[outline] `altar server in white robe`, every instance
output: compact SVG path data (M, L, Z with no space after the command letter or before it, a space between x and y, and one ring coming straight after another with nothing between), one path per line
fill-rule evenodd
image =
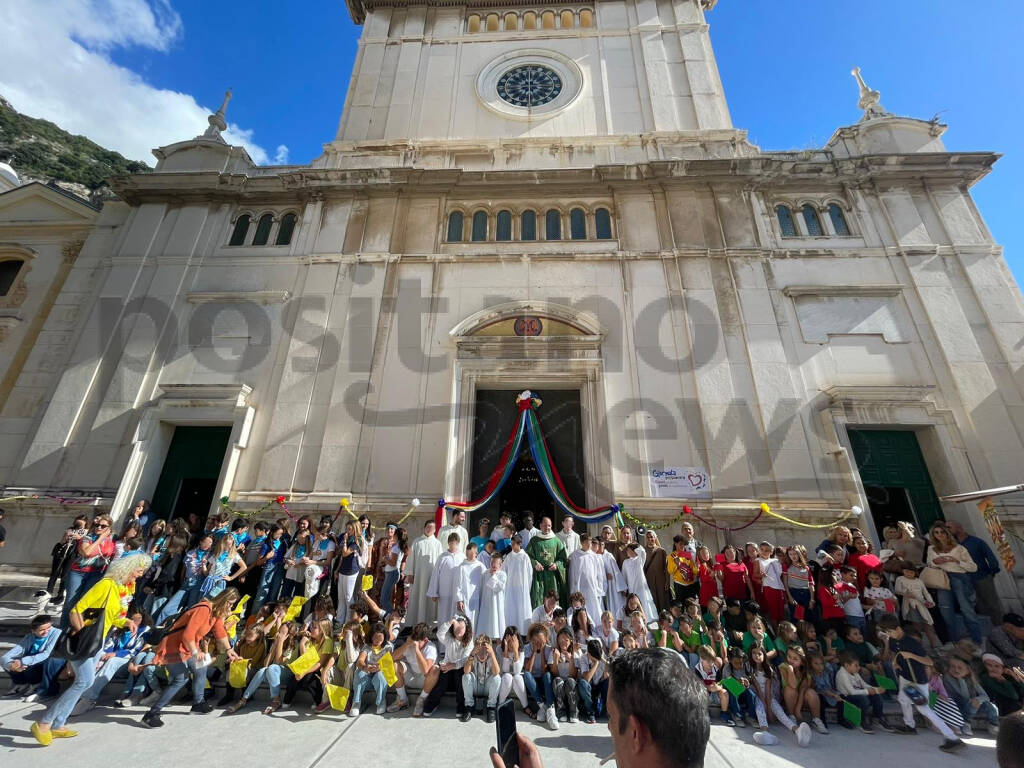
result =
M613 617L618 617L621 613L627 589L624 579L613 554L607 550L605 541L596 538L592 543L592 549L603 559L605 578L605 591L604 598L606 609L612 612Z
M570 579L570 583L575 582L575 587L570 587L570 591L579 592L583 595L588 616L595 616L600 617L603 606L602 599L605 593L605 587L606 579L604 558L592 552L592 543L589 535L583 534L580 538L581 546L574 555L579 555L570 563L571 575L575 570L575 579Z
M505 595L505 612L506 626L516 626L520 634L525 635L530 625L533 611L530 594L534 570L529 557L523 549L521 537L517 534L511 538L512 548L504 557L502 569L507 575L507 581Z
M503 637L506 625L506 605L505 594L508 578L508 574L502 570L502 556L496 553L492 556L489 569L483 574L479 595L479 607L475 629L479 634L484 634L493 639L498 639Z
M405 579L409 596L408 611L406 622L409 626L414 626L418 623L432 624L436 619L437 604L427 596L435 565L444 552L444 546L435 535L435 521L429 520L424 524L423 535L414 540L405 565Z
M458 533L459 541L459 552L465 555L466 547L470 538L467 530L463 525L466 519L466 513L462 510L452 510L450 517L450 523L442 527L437 536L440 541L446 543L451 533ZM439 614L439 616L444 616L444 614Z
M567 556L571 558L574 552L579 551L581 538L580 535L573 530L575 520L572 516L566 515L562 520L563 529L556 534L563 544L565 548Z
M448 552L438 559L433 571L426 595L433 600L437 607L437 617L453 617L456 613L456 596L459 585L460 567L465 558L459 548L460 541L457 533L451 532L447 540Z
M456 610L469 618L474 629L477 625L481 582L486 569L477 557L477 545L471 541L466 548L466 559L461 563L456 598Z
M644 550L639 544L633 542L626 546L627 555L622 564L622 574L629 592L637 595L646 617L657 617L658 613L651 592L647 583L643 567L645 558Z

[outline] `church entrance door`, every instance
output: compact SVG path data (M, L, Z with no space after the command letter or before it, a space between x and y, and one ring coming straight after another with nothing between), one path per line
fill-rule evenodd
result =
M553 459L570 498L578 504L586 504L585 470L580 390L576 389L531 390L543 401L537 415ZM477 389L472 454L472 488L467 497L476 498L482 494L499 461L509 435L518 415L516 396L524 387L512 389ZM511 514L517 531L521 529L523 515L528 511L532 513L536 526L543 516L550 516L557 531L562 517L539 477L528 446L524 442L512 473L505 485L490 504L471 514L466 527L475 536L479 520L486 517L496 526L501 514Z

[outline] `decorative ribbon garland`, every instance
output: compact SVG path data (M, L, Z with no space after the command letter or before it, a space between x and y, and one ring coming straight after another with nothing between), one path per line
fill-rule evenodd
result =
M527 390L517 396L519 412L516 424L507 441L497 465L480 497L468 502L449 502L439 498L434 520L439 529L443 524L445 509L473 512L491 502L511 475L517 461L524 438L528 440L528 446L544 486L561 511L585 522L600 522L617 515L621 509L617 503L590 509L581 507L572 501L555 466L535 412L542 401Z
M8 497L0 498L0 503L5 503L15 501L29 500L48 499L56 500L59 504L67 506L72 505L80 505L84 504L95 505L97 499L102 497L92 496L87 498L77 497L67 497L51 494L32 494L30 495L17 495Z

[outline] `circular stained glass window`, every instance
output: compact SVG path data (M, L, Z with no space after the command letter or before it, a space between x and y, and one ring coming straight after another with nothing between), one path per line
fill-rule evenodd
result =
M508 103L518 107L535 107L547 104L557 98L563 89L562 80L556 72L546 67L534 64L529 64L515 67L502 74L497 83L497 91L499 96Z

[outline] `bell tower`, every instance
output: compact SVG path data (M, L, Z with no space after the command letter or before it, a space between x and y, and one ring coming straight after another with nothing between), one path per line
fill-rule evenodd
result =
M474 167L546 167L701 156L718 142L723 148L710 150L717 156L735 155L745 136L733 129L709 37L705 14L718 0L600 0L553 5L517 0L502 4L483 0L458 5L437 0L347 0L352 18L364 28L336 140L326 148L328 167L365 166L364 151L373 153L377 164Z

